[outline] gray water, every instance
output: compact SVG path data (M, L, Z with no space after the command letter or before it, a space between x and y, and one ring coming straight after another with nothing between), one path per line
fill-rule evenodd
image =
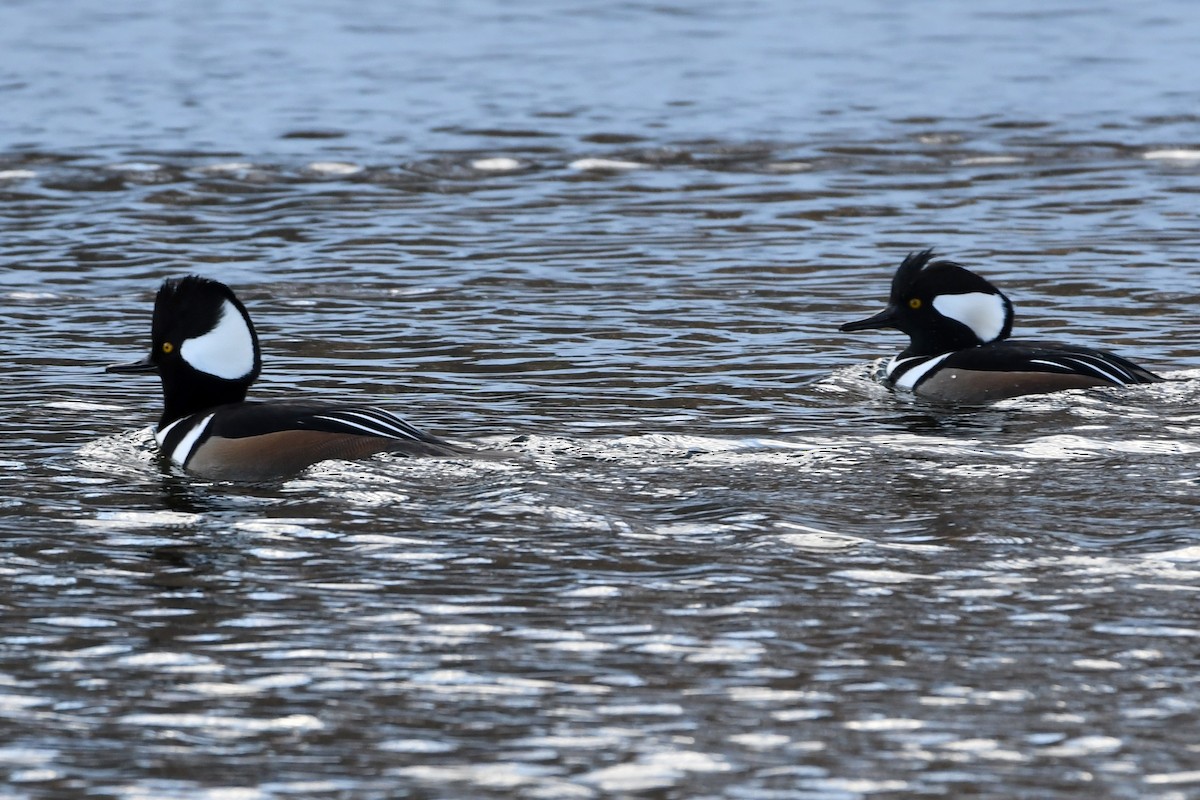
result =
M0 290L5 300L0 517L0 798L266 798L1188 798L1199 794L1200 356L1198 8L1187 2L786 3L313 2L5 3L0 9ZM205 483L162 469L149 434L160 405L157 383L101 370L144 353L157 283L193 271L228 282L251 309L267 360L256 398L309 396L387 406L428 431L507 456L482 462L388 459L321 464L293 481L251 486ZM871 379L873 364L904 346L897 333L840 334L836 326L880 309L900 258L932 245L1004 287L1018 307L1017 333L1111 348L1173 380L1159 385L1019 399L984 409L943 409L891 394Z

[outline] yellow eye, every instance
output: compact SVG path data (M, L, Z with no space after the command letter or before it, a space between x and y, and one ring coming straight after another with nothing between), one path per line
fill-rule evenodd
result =
M172 353L174 349L174 345L170 342L164 342L161 346L161 350L164 354L168 354Z
M920 308L922 305L922 299L914 297L908 301L908 305L910 308L915 310Z

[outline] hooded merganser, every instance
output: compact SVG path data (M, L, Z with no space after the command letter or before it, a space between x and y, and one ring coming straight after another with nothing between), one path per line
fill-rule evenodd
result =
M258 337L245 307L225 284L197 276L166 280L157 293L153 317L150 354L138 362L108 366L108 373L159 373L163 385L164 409L155 434L161 453L175 465L203 478L254 481L286 477L322 460L362 458L382 452L434 456L467 456L471 452L421 432L393 414L380 409L293 402L246 402L246 392L262 370Z
M1096 386L1154 383L1165 379L1107 351L1051 342L1010 340L1014 312L1010 299L986 280L952 261L935 261L932 249L909 254L894 275L888 307L870 318L841 325L840 331L847 332L878 328L895 328L909 335L911 344L886 365L886 384L909 390L921 398L943 403L980 404L1017 396Z

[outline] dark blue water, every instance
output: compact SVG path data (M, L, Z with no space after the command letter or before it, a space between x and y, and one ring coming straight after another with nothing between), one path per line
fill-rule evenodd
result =
M1035 797L1188 798L1200 791L1196 688L1200 357L1194 317L1200 300L1196 11L1190 4L714 4L142 4L7 3L0 10L0 287L5 303L0 426L0 798L788 798ZM157 385L102 371L143 354L158 282L190 271L228 281L255 316L267 359L256 397L314 396L388 406L429 431L510 456L480 463L390 460L324 464L287 483L251 487L201 482L160 469L149 430L160 411ZM878 311L900 258L930 245L987 275L1014 298L1018 333L1111 348L1173 379L1161 385L1012 400L986 409L937 409L888 392L869 378L873 363L903 346L897 334L839 334L838 324Z

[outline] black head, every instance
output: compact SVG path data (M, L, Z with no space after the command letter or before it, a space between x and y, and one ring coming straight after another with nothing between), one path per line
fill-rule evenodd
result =
M932 260L935 253L930 249L908 255L894 274L888 306L884 310L870 318L842 325L840 330L847 332L878 328L895 328L909 335L911 341L905 355L931 355L980 345L1008 338L1011 332L1013 316L1012 304L1006 296L988 281L954 262Z
M130 364L110 366L107 371L121 373L159 373L163 384L165 408L161 426L181 417L214 406L244 400L246 391L261 372L261 356L256 332L245 308L231 290L220 282L196 276L165 280L157 295L154 310L150 352L143 360Z

